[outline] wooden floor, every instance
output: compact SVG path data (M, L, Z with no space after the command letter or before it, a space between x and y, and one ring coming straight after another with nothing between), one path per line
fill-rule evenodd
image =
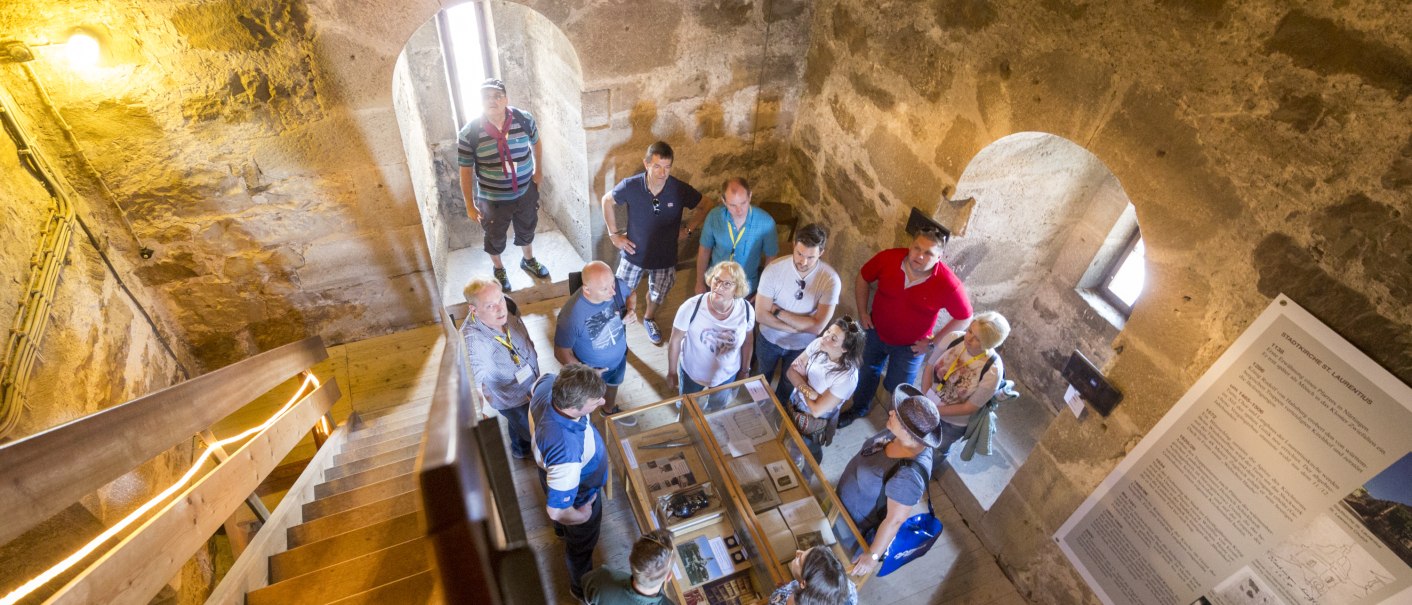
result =
M887 578L873 578L860 591L861 604L897 604L954 603L960 605L1017 605L1026 603L977 538L961 520L958 511L937 483L930 487L937 514L945 526L942 538L925 557L912 563ZM546 594L555 595L558 603L576 603L569 593L562 543L555 537L544 510L544 496L532 461L511 460L526 530L539 563ZM629 409L673 396L664 378L667 348L652 345L641 326L628 326L629 368L617 402ZM594 562L627 571L627 556L632 543L641 533L623 496L605 501L600 541ZM836 479L865 439L881 429L885 414L880 406L874 406L872 417L839 431L834 444L826 448L823 467L830 480ZM559 367L552 354L553 323L565 299L559 298L521 306L523 317L536 345L542 371L553 372ZM668 332L678 304L687 297L694 281L694 271L681 271L665 309L658 312L658 325ZM916 512L925 511L925 504L920 504Z

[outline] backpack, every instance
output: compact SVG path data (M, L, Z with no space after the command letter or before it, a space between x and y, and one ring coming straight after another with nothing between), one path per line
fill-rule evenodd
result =
M694 321L698 314L701 305L706 295L702 294L697 297L697 301L688 322L688 326ZM747 321L753 321L752 309L753 305L745 303Z
M903 522L888 547L877 571L879 577L889 575L907 563L924 556L939 538L943 530L943 523L936 517L927 482L924 477L924 493L927 499L928 511L914 515ZM885 490L887 481L903 468L913 468L917 473L914 460L899 460L884 476L877 503L871 513L864 519L863 524L870 527L863 536L871 544L877 528L886 516L887 500Z

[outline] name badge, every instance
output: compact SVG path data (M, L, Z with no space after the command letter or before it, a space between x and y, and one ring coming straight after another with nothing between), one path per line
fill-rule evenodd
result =
M533 368L527 364L517 370L515 377L516 383L522 383L530 379L533 374Z

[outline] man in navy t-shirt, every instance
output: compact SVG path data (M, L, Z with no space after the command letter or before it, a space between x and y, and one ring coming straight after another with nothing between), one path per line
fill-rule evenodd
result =
M711 203L698 210L703 195L690 185L669 175L674 157L672 147L660 140L648 147L644 160L645 172L624 179L600 200L611 243L622 252L616 276L625 283L631 298L637 285L645 273L648 279L647 303L642 322L650 340L655 344L661 345L662 337L655 321L655 312L664 302L675 280L675 269L678 259L678 241L701 227ZM619 231L614 210L614 205L626 205L628 215L626 228ZM691 226L683 229L682 216L685 209L695 209Z
M617 413L615 402L618 386L622 383L626 368L626 324L636 321L635 302L630 291L621 280L616 279L610 267L601 261L591 261L582 270L583 285L560 310L554 334L555 357L562 364L581 363L595 369L603 378L607 386L605 414Z
M572 593L582 599L580 578L592 568L592 554L597 544L602 508L598 495L606 480L608 466L602 436L587 419L594 409L602 405L605 386L597 372L581 364L570 364L562 368L560 374L545 374L533 386L530 404L531 442L536 463L540 468L541 485L546 495L546 510L555 527L556 533L564 538Z

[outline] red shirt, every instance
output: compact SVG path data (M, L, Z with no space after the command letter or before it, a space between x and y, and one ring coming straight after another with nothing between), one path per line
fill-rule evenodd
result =
M972 309L964 288L959 279L942 263L938 262L929 277L909 288L905 287L906 275L902 267L910 251L904 247L881 251L863 265L859 276L869 282L877 282L878 286L872 302L871 317L879 337L886 344L897 346L910 345L923 338L930 338L941 309L945 308L953 319L966 319L971 317Z

